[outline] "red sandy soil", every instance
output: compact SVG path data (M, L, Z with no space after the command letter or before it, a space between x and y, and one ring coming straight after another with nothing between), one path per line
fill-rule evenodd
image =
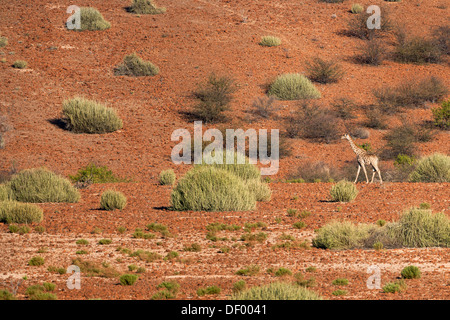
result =
M197 0L157 1L158 6L167 7L167 13L155 16L135 16L125 11L128 1L78 1L76 5L96 7L111 24L111 29L100 32L72 32L65 28L67 4L58 1L8 1L0 3L0 35L8 37L9 45L0 49L7 63L1 63L0 112L11 128L5 134L6 147L0 151L0 169L7 170L13 165L18 169L44 166L66 176L91 162L107 166L119 176L130 178L134 182L94 185L82 190L82 199L76 204L39 204L44 210L44 234L33 233L22 235L8 233L8 225L0 224L0 277L4 279L28 277L19 288L18 297L26 300L25 287L45 281L56 283L58 299L150 299L161 281L176 280L182 287L178 299L228 299L234 282L242 278L251 286L278 280L265 269L283 267L316 279L315 291L329 299L448 299L450 295L450 250L446 248L329 251L320 249L271 249L283 232L309 242L314 236L314 230L334 219L346 219L356 222L373 223L380 219L393 222L405 208L428 201L434 211L448 212L449 184L386 183L382 186L358 184L360 195L351 203L329 203L329 183L303 184L269 183L273 193L271 201L259 203L256 210L248 212L176 212L168 210L171 188L158 185L157 179L161 170L173 168L179 178L189 169L188 165L175 166L170 159L171 149L177 143L169 140L173 130L180 128L194 129L180 112L189 110L194 103L190 93L212 72L231 74L239 85L227 117L232 120L219 126L229 128L284 128L281 118L295 108L297 102L279 102L282 109L274 119L249 123L247 110L255 98L264 95L266 85L280 73L305 71L306 62L316 56L337 59L345 69L345 77L336 84L316 85L323 95L319 102L329 106L336 98L347 97L359 104L373 103L372 89L396 84L404 79L437 76L450 86L448 63L425 65L401 64L388 60L378 67L357 65L351 60L362 40L341 35L351 14L348 10L352 3L328 4L315 1L249 1ZM103 135L74 134L58 127L52 120L61 118L61 102L76 95L98 100L116 108L124 122L123 130ZM362 5L377 4L389 8L392 18L406 27L409 33L428 36L433 28L448 23L448 4L444 0L388 2L363 0ZM145 267L136 284L128 287L118 285L118 278L82 277L81 290L69 290L66 286L67 275L58 275L46 271L49 266L68 267L82 248L90 253L81 257L86 260L108 263L123 274L131 263ZM291 141L292 156L281 160L279 173L272 180L283 179L303 162L322 161L339 168L355 158L348 144L342 141L326 144L296 139ZM206 226L213 222L242 224L256 221L267 222L267 240L247 247L239 239L243 231L223 231L229 241L206 241ZM422 279L407 281L408 289L400 294L388 294L379 289L367 289L368 265L379 265L383 284L396 280L402 268L412 264L422 270ZM132 51L158 65L162 72L155 77L135 78L113 75L113 69ZM127 194L128 204L124 210L109 212L99 210L99 195L111 186ZM170 251L178 251L179 259L146 263L116 251L117 246L154 251L164 256ZM144 228L150 221L166 224L174 237L145 240L131 238L135 228ZM449 132L438 131L433 140L417 146L422 154L437 152L450 154ZM287 217L287 208L312 211L312 215L304 220L308 226L300 230L291 227L298 219ZM409 111L404 115L419 123L432 119L430 103L427 108ZM383 147L386 130L370 130L369 142L375 150ZM284 41L280 47L267 48L257 45L263 35L276 35ZM338 288L331 283L335 278L348 278L347 295L339 297L330 294ZM220 295L197 297L196 289L216 284L223 289ZM250 277L236 276L235 271L251 264L260 265L261 273ZM27 266L28 259L38 255L45 257L45 265L37 267ZM195 242L202 246L201 252L185 252L182 248ZM27 60L29 67L23 70L10 67L15 60ZM98 239L111 238L111 245L97 245ZM393 128L401 122L398 116L389 118ZM90 240L87 246L75 245L79 238ZM307 266L316 266L317 273L305 273ZM118 226L126 226L124 235L117 232ZM357 124L365 119L362 114L353 122ZM219 252L224 245L230 248L228 253ZM38 254L36 250L46 246L47 252ZM391 46L394 40L387 36L387 44ZM95 227L101 229L100 234L92 233Z

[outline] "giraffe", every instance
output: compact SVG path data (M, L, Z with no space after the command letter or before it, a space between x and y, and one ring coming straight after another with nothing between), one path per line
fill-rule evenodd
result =
M380 184L383 184L380 171L378 167L378 157L374 155L370 155L363 149L359 147L354 143L349 134L344 134L340 139L347 139L349 142L352 149L355 153L357 155L358 169L355 181L356 184L360 171L362 166L366 179L366 183L369 183L369 182L365 165L371 165L373 172L372 178L370 183L374 183L373 182L376 171L377 172L380 180Z

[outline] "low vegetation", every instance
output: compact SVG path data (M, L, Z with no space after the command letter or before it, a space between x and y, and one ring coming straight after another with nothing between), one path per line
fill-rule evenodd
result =
M256 286L246 290L235 293L231 296L231 300L323 300L319 295L312 291L303 287L293 284L282 282L274 282L267 285L260 286Z
M159 176L159 183L162 185L172 185L174 184L176 180L176 176L175 172L171 169L167 169L169 170L162 170Z
M262 40L258 43L262 46L265 46L270 47L277 46L281 45L281 39L277 37L273 36L264 36L260 39Z
M434 125L439 128L445 130L449 130L450 128L450 100L447 100L442 103L440 107L433 108L432 110L434 121Z
M67 129L76 133L82 133L97 134L113 132L123 128L123 121L119 118L115 109L108 107L98 102L79 97L75 97L75 98L67 100L63 102L63 110L64 120Z
M93 183L108 183L123 182L126 180L116 176L107 166L98 166L93 163L89 163L88 165L79 169L76 175L73 176L69 175L69 179L76 183L86 183L90 184Z
M0 36L0 48L4 47L8 45L8 38L3 36Z
M321 97L320 93L315 87L310 80L301 74L292 73L290 74L284 74L277 77L270 85L268 92L268 96L274 96L281 100L288 100L311 99L316 99Z
M336 184L332 186L330 193L331 197L333 201L342 202L349 202L355 199L358 193L358 191L354 183L345 180L341 180Z
M121 276L120 275L119 281L121 285L126 286L130 286L134 284L137 281L138 277L136 274L125 274Z
M114 74L120 76L132 76L136 77L145 76L154 76L158 74L160 70L157 66L150 62L142 59L135 53L133 53L124 57L122 64L115 68Z
M22 60L16 60L13 64L12 66L15 68L19 69L23 69L27 68L28 64L26 61Z
M89 7L80 7L81 29L78 31L85 31L87 30L92 31L105 30L110 28L111 24L107 21L106 21L102 15L97 9ZM78 30L77 28L72 30Z
M166 12L166 8L162 7L159 7L155 5L153 0L133 0L131 6L127 8L128 11L135 14L150 14L152 15L157 14L161 14Z
M39 207L35 205L27 203L21 203L14 201L0 201L0 222L11 223L20 223L18 224L27 223L38 223L42 221L43 217L43 210Z
M408 266L403 269L402 268L401 274L402 278L407 279L417 279L421 278L421 272L419 268L415 266L411 265L412 266Z
M337 82L343 77L344 73L341 66L336 61L332 60L325 60L318 57L307 63L307 74L308 78L315 82L322 83L322 84L333 83Z
M414 182L437 182L439 183L450 182L450 157L439 153L436 153L429 156L419 159L417 164L414 170L409 177L409 181Z
M108 211L117 209L121 210L124 209L127 203L127 199L125 195L121 192L113 190L106 190L106 191L102 193L100 203L101 209L108 210Z

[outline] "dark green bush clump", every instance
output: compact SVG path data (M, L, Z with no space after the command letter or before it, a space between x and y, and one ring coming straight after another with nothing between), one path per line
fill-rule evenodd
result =
M419 268L415 266L407 266L409 267L405 267L401 272L401 274L402 278L407 279L417 279L421 278L421 272Z
M107 183L122 182L125 180L115 176L113 172L109 170L107 166L98 166L94 163L90 163L85 167L79 169L76 175L72 176L69 175L69 178L74 182L79 182L102 183Z
M450 129L450 100L446 100L448 101L444 101L440 107L434 108L432 110L433 115L434 119L434 125L442 129L446 130Z
M124 286L130 286L134 284L137 281L138 277L137 275L133 274L125 274L121 276L119 280L120 284Z
M44 259L42 257L38 256L36 256L29 260L28 265L33 266L40 266L44 264Z
M102 194L100 204L102 209L107 210L113 210L117 209L121 210L125 207L127 203L127 199L125 195L123 193L113 190L107 190Z
M16 174L7 182L6 186L10 191L11 199L23 202L43 203L44 202L69 202L71 203L78 202L80 195L78 191L71 184L67 179L52 172L44 168L37 168L35 169L26 169Z
M43 217L43 210L37 206L32 204L15 202L16 201L0 201L0 222L13 223L38 223L42 221Z
M126 55L124 59L122 64L117 67L114 71L114 74L117 75L122 76L122 75L139 77L140 76L156 76L159 72L159 68L151 62L142 60L135 52L130 55Z
M107 107L100 103L79 97L74 98L63 102L63 114L65 118L66 128L71 131L78 133L85 133L96 134L113 132L123 128L123 123L113 108Z
M166 12L166 8L162 7L158 7L154 4L152 0L133 0L132 5L126 9L128 10L128 11L135 14L159 14L164 13Z

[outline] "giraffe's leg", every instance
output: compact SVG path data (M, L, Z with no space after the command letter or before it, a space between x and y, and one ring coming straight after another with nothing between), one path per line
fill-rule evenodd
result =
M373 174L372 177L371 182L372 184L374 179L375 173L377 171L373 170Z
M368 178L366 169L364 163L362 166L366 179L366 183L369 183L369 179Z
M380 180L380 184L384 183L383 182L381 177L381 173L379 169L377 167L377 172Z
M358 168L356 178L354 182L355 184L357 182L359 175L361 167L361 165L358 165Z

